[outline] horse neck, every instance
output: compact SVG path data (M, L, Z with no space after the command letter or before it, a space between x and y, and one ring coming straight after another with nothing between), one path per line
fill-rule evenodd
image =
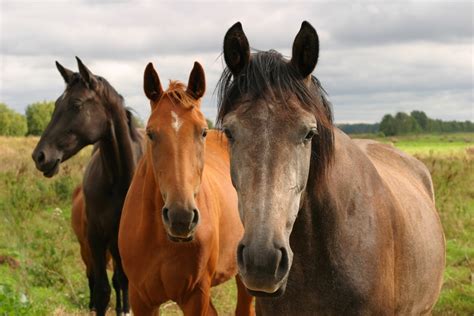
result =
M349 219L355 223L363 223L368 217L376 221L374 211L380 203L380 192L385 189L376 170L370 160L350 138L339 130L335 131L335 159L329 168L327 177L319 183L313 183L307 187L300 212L298 224L301 231L308 236L314 236L306 240L319 244L323 248L329 246L342 235L352 230L351 225L346 225ZM361 233L366 232L365 227L361 227ZM307 249L317 249L313 247Z
M107 100L105 106L109 111L108 131L106 136L101 139L99 144L102 163L106 173L113 184L121 184L125 190L127 190L132 178L135 167L134 148L134 143L130 135L130 129L127 121L126 112L123 104L118 104Z

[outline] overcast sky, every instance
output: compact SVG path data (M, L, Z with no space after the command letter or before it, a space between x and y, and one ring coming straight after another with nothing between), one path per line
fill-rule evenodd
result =
M135 109L145 121L149 114L149 104L142 90L143 70L148 62L153 62L165 87L169 79L178 79L186 83L194 61L199 61L205 68L207 79L207 92L203 102L203 112L214 121L216 110L215 85L223 69L222 43L226 30L237 21L241 21L252 48L263 50L274 48L290 58L291 46L303 20L309 21L316 29L320 38L320 58L314 73L326 89L332 102L337 122L378 122L384 114L417 109L425 111L430 117L461 120L474 120L473 97L473 20L474 10L472 1L365 1L285 2L253 1L240 3L220 1L211 2L175 1L164 2L79 0L68 1L1 0L0 24L0 100L22 113L29 103L41 100L55 100L64 91L64 84L54 64L55 59L72 70L78 69L74 57L78 55L94 73L103 76L125 97L127 105Z

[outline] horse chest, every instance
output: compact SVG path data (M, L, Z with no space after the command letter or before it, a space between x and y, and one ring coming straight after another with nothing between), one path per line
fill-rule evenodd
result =
M207 272L209 269L210 258L208 254L203 254L200 247L193 248L186 246L178 245L172 249L163 249L156 252L155 259L147 262L148 268L144 267L148 271L141 287L146 293L153 305L158 305L168 300L179 302L194 289L202 283L205 279L210 277ZM139 274L143 277L143 269Z

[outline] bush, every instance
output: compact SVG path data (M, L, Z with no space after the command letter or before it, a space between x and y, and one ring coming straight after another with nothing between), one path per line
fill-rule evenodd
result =
M11 109L4 103L0 103L0 135L7 136L24 136L27 131L27 125L25 117Z
M44 130L49 122L51 118L54 108L54 102L50 101L45 101L41 102L37 102L29 105L26 110L26 116L28 128L27 135L41 135Z

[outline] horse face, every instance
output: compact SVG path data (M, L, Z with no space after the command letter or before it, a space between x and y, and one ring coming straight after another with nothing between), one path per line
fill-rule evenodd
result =
M187 90L184 90L184 85L172 81L167 92L162 93L158 75L150 63L145 72L145 92L150 99L152 107L152 113L147 125L148 146L149 158L153 166L156 181L164 203L162 210L162 220L169 239L175 242L192 241L198 225L200 216L195 200L200 188L204 164L205 138L207 134L207 123L199 108L199 100L204 92L204 88L196 89L196 80L204 81L204 75L201 65L195 66L191 75ZM199 72L199 77L194 73Z
M227 69L220 81L220 105L218 118L229 140L230 146L231 176L233 184L238 194L239 210L245 231L237 251L239 271L243 282L254 296L278 296L284 293L293 257L289 242L294 223L302 204L310 170L313 145L312 138L318 133L319 121L313 110L321 107L322 98L317 92L311 73L316 65L318 48L316 31L305 21L293 44L293 57L290 62L274 51L250 54L249 44L240 24L236 23L227 33L224 40L224 57L227 65Z
M107 117L106 112L99 96L100 86L100 80L96 77L92 75L78 58L79 67L81 74L73 72L63 67L57 62L57 66L67 85L65 92L56 100L52 117L33 152L32 157L36 164L37 169L41 171L47 177L53 177L59 170L59 166L61 162L65 161L74 155L85 146L94 143L105 133ZM88 71L87 77L82 73Z
M272 112L272 108L279 105L256 100L225 117L223 126L230 143L231 171L232 182L238 193L240 214L245 230L244 236L238 248L238 261L241 277L247 288L255 292L276 293L283 290L291 266L293 254L289 244L289 239L295 219L300 208L300 202L308 177L311 154L311 139L318 127L312 114L296 110L277 117Z

